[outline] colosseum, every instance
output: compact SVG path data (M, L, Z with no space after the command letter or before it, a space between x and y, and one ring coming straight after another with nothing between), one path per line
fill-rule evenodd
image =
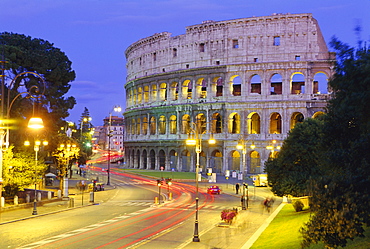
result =
M269 157L274 157L283 141L293 127L304 119L322 114L329 96L327 81L333 74L333 63L336 55L329 52L316 19L310 14L274 14L270 16L245 18L225 21L205 21L201 24L186 27L185 34L174 36L167 32L158 33L131 44L125 51L127 62L127 75L125 87L127 99L125 115L125 146L126 168L157 169L183 171L195 171L197 164L205 171L224 174L226 170L249 174L263 173L264 163ZM185 144L189 137L196 138L197 152L193 146ZM217 142L212 145L208 143L209 138L214 138Z

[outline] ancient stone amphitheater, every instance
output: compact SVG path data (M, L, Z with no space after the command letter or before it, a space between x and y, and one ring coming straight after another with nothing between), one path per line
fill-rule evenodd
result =
M315 117L323 113L329 93L326 80L333 74L333 64L335 55L329 52L317 22L310 14L274 14L270 16L254 17L223 21L205 21L201 24L186 27L185 34L174 36L167 32L158 33L131 44L125 52L127 60L127 77L125 86L127 97L125 116L125 149L126 167L145 169L158 169L182 171L194 171L198 160L202 171L212 169L212 172L223 173L227 170L251 174L262 173L264 169L264 162L270 157L276 156L280 146L290 130L299 122L306 118ZM196 138L198 152L184 141L190 137ZM216 144L212 145L208 144L208 138L215 138Z

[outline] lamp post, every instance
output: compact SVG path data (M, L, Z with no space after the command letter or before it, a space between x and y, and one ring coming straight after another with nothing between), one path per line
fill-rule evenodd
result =
M161 180L157 180L158 192L158 204L160 204L160 201L161 197L160 199L161 194L161 190L162 182Z
M61 174L63 179L61 185L62 183L63 197L64 199L68 199L68 177L66 176L66 172L68 169L70 159L74 158L78 155L80 150L75 143L71 143L71 141L67 141L66 144L63 143L59 145L57 151L52 155L55 156L59 163L63 165L61 169L62 174Z
M197 124L193 123L193 128L190 128L189 136L187 140L186 141L186 145L193 146L195 146L196 158L196 169L195 167L196 173L195 179L196 181L196 208L195 225L193 238L193 242L200 242L199 234L198 229L199 222L198 217L199 213L198 215L199 196L198 198L199 192L198 185L199 170L200 162L199 164L200 154L202 150L202 136L206 131L202 132L201 126L200 122L195 123ZM215 144L216 142L214 138L212 132L209 140L209 144Z
M107 185L110 185L110 165L111 155L110 157L111 151L111 137L113 136L111 128L112 116L112 112L110 112L108 128L107 137L108 135L108 154L107 171ZM121 111L121 107L120 106L116 106L112 109L116 112L120 112Z
M244 175L246 176L248 172L247 171L246 159L247 149L247 141L248 140L244 139L244 135L240 135L237 146L236 145L237 149L238 149L242 151L243 159L242 163L243 173L243 178L244 180ZM242 210L246 210L247 207L248 209L248 193L246 198L245 191L246 187L248 191L248 185L243 182L243 188L242 205ZM253 150L255 147L254 143L252 143L250 147ZM247 199L247 203L246 205L246 201Z
M38 157L38 153L40 149L41 141L37 140L34 142L35 160L35 189L33 209L32 215L37 215L37 171ZM29 119L28 128L35 129L33 130L38 130L44 128L43 122L41 118L32 118L30 120ZM29 141L24 142L25 146L29 146L30 145ZM43 144L45 147L48 143L49 142L45 141L44 140Z
M2 72L0 76L2 80L1 81L1 87L0 110L0 209L3 203L2 190L3 181L2 177L3 159L3 146L9 147L9 127L10 111L16 99L26 93L27 98L39 98L44 95L45 87L45 82L43 78L39 74L32 72L24 72L19 74L15 76L9 85L7 86L8 90L7 99L5 92L5 70L4 65L7 61L4 60L4 54L1 63L2 65L1 70ZM18 78L26 74L30 74L40 79L44 87L42 93L37 85L28 86L27 91L19 93L10 101L10 92ZM20 82L16 87L27 87L24 83ZM7 104L6 115L4 110L5 108L5 104ZM6 121L4 118L5 115Z

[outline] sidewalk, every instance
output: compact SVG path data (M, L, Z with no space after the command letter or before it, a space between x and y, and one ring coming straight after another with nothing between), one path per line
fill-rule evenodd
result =
M108 195L104 193L114 188L111 186L105 186L105 191L94 192L94 202L90 202L90 193L85 192L82 194L79 190L75 188L77 182L81 181L86 179L77 175L77 176L69 180L69 199L65 200L55 197L50 200L43 200L37 203L37 215L33 215L33 202L21 204L17 206L10 206L0 209L0 225L4 224L18 221L37 217L56 213L66 211L72 209L95 205L106 199ZM57 187L58 181L57 180L52 188L48 186L42 190L56 191Z

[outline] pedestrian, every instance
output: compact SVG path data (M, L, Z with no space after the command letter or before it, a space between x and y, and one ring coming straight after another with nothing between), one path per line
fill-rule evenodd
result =
M236 194L240 193L239 192L239 190L240 186L239 183L236 183L235 190L236 188Z

